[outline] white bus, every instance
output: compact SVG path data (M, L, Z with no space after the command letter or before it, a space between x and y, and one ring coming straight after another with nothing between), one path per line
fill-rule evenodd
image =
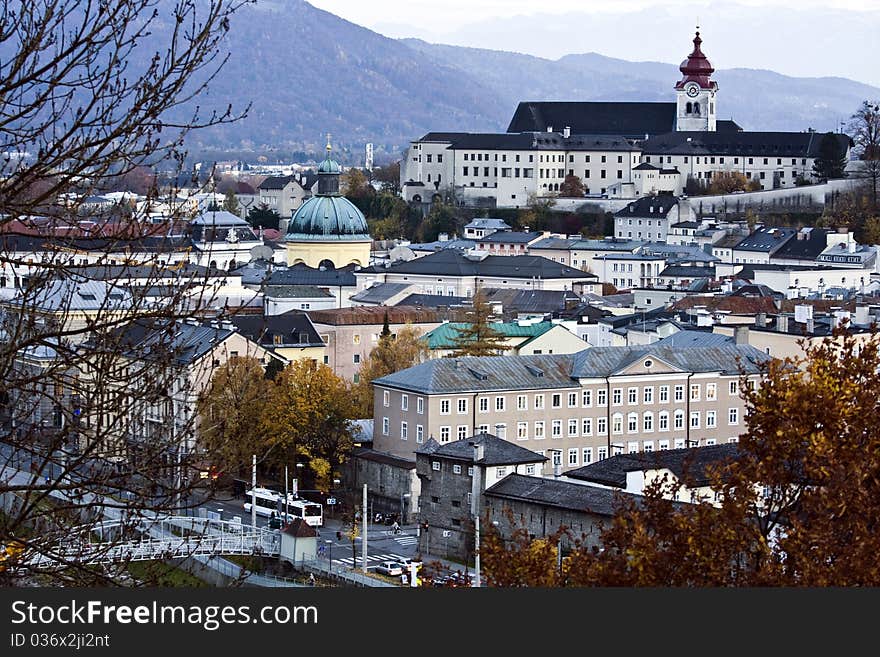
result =
M286 521L290 521L294 518L303 518L308 525L319 527L323 525L322 508L320 504L298 498L292 493L288 493L285 505L285 494L264 488L258 487L246 491L246 501L244 505L245 512L250 513L252 508L252 500L256 500L256 511L258 515L270 516L274 513L283 519L285 518L285 507L287 511Z

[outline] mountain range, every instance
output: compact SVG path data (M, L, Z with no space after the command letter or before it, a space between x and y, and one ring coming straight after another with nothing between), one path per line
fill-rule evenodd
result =
M654 62L631 62L594 53L572 54L554 60L510 52L434 44L414 39L391 39L319 9L302 0L261 0L236 12L226 43L231 56L223 71L200 101L203 106L251 105L246 119L195 133L188 144L192 152L262 153L279 158L295 153L320 153L327 132L331 133L338 157L348 164L362 163L364 143L373 141L377 162L397 157L410 141L430 131L504 131L520 100L568 100L673 101L673 85L680 75L676 65ZM736 69L717 70L719 118L731 118L750 130L837 130L863 100L880 98L880 88L837 77L811 78L790 77L766 70ZM682 58L690 51L691 43L682 44Z

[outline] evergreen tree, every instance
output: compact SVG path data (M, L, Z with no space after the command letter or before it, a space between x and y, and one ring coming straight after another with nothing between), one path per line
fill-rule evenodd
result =
M261 227L268 229L278 229L281 217L275 210L271 209L265 204L262 203L248 211L247 220L250 225L255 228Z
M223 209L226 211L237 215L239 211L239 204L236 196L234 191L230 190L226 193L223 204Z
M473 298L471 309L466 312L466 325L459 329L453 343L455 351L449 356L453 357L470 356L487 356L500 355L505 348L504 336L491 326L492 314L492 309L483 292L478 289Z
M845 150L833 133L827 132L821 139L819 146L819 153L814 163L813 170L815 176L824 182L830 179L845 178L846 156Z

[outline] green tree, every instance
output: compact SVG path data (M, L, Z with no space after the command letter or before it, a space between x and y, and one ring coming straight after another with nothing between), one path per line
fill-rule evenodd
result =
M230 190L226 192L223 204L222 209L233 214L238 215L239 211L239 204L236 196L234 191Z
M305 359L291 362L276 377L270 386L261 422L261 429L268 438L268 444L273 447L272 462L278 467L306 459L315 478L315 487L326 492L330 487L339 467L349 457L352 446L352 425L350 420L356 413L355 403L348 385L326 365Z
M428 215L418 228L418 239L423 242L429 242L437 240L440 233L446 233L451 236L459 231L459 223L454 208L448 205L436 201L432 206Z
M274 209L270 209L265 203L262 203L250 209L247 215L247 220L250 225L255 228L261 227L265 229L278 229L280 224L281 216Z
M846 177L845 170L847 162L845 149L833 133L829 132L823 135L819 143L818 154L814 162L813 173L820 181L824 182L830 179L837 179Z
M560 187L559 192L559 196L564 197L584 197L586 193L586 189L579 177L575 175L567 175Z
M264 368L257 359L250 357L232 357L214 372L209 386L199 399L198 406L200 421L199 434L202 448L210 458L213 465L228 473L237 474L249 463L253 454L264 455L269 447L260 428L260 423L267 397L268 383L264 377Z
M379 341L359 368L358 381L352 389L357 403L359 417L373 417L374 403L372 381L383 376L414 366L428 357L428 349L417 328L408 325L400 329L395 336L388 327L387 314Z
M553 214L553 208L556 203L555 199L551 196L539 196L534 194L530 194L527 203L526 208L522 209L518 214L516 223L523 229L527 228L532 231L548 230L551 226Z
M481 289L478 289L474 295L471 307L465 312L465 325L459 329L453 341L454 350L449 357L474 356L485 356L500 355L505 349L505 337L491 326L492 318L492 308Z
M372 179L382 184L383 190L394 194L398 194L400 190L400 161L381 167L374 168L371 173Z
M352 167L347 170L341 177L341 191L345 196L351 200L369 198L373 197L376 193L363 170Z

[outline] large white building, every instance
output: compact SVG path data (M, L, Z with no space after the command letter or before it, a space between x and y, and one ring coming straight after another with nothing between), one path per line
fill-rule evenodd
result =
M718 83L711 79L714 69L701 50L702 39L697 31L691 53L680 65L682 76L675 84L675 102L520 102L505 134L477 134L454 132L432 132L412 142L401 165L401 185L406 201L429 202L438 198L466 205L493 205L497 207L523 207L531 197L557 195L566 176L578 176L588 196L633 198L661 192L680 194L689 180L708 184L717 173L735 171L760 184L762 190L793 187L800 181L813 181L813 164L824 136L814 132L745 132L733 120L718 120ZM830 135L847 155L852 142L846 134Z

